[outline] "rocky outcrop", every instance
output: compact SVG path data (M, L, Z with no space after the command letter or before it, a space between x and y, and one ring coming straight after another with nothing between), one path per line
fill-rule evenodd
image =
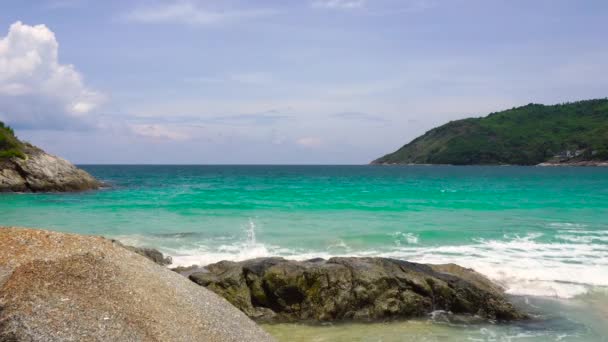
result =
M126 246L126 248L134 252L147 258L157 264L162 266L166 266L172 264L172 259L169 255L165 257L161 252L155 249L149 248Z
M172 259L170 256L166 256L161 252L156 249L144 247L139 247L124 245L120 241L112 239L110 241L129 250L146 258L157 264L162 266L166 266L172 264Z
M383 258L332 258L328 260L316 259L305 261L290 261L280 258L263 258L240 262L224 261L205 267L205 271L192 273L189 278L198 284L204 286L225 298L252 318L262 321L282 322L297 321L320 321L353 320L367 321L417 317L426 315L437 310L443 310L458 314L475 315L487 319L504 321L522 319L526 316L511 305L503 295L502 289L474 271L455 265L427 265Z
M15 157L0 160L0 192L49 192L80 191L100 188L101 183L86 172L76 167L66 160L46 153L42 150L32 145L24 144L22 148L25 158Z
M39 230L12 228L0 228L0 341L233 341L272 341L271 337L248 318L224 299L177 274L107 239Z

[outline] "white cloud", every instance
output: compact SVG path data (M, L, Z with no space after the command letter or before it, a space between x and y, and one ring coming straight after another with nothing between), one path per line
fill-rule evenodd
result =
M257 72L232 73L224 76L213 76L191 77L184 79L185 82L195 84L214 84L229 83L245 85L256 85L258 86L276 83L277 79L272 74L264 72Z
M266 85L271 83L275 81L272 75L262 72L252 72L248 73L231 74L229 77L230 80L238 83L252 85Z
M43 126L47 127L50 122L58 129L72 119L85 117L103 101L103 95L87 88L84 83L81 75L73 65L59 63L58 56L59 45L53 32L44 25L29 26L18 21L11 25L8 34L0 39L0 118L16 126L24 126L28 127Z
M190 135L183 131L177 128L169 127L165 125L157 124L138 124L136 125L132 125L130 126L133 133L140 136L150 138L168 140L177 140L175 141L188 140L190 137Z
M296 140L296 144L297 144L304 147L310 148L314 148L319 147L323 145L323 140L319 138L315 137L303 137Z
M372 1L362 0L312 0L311 5L313 8L337 10L352 10L359 9L367 15L373 15L380 16L420 12L436 6L436 0L376 0Z
M364 7L366 2L365 0L316 0L312 2L312 6L316 8L341 9L351 9Z
M156 6L136 8L125 16L126 20L145 23L181 23L191 25L217 25L247 19L251 19L273 15L277 11L270 9L217 9L207 8L196 2L192 1L180 1L178 2L165 2Z

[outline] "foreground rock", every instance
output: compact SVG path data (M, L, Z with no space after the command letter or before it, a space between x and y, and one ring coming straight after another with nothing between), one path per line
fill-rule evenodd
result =
M38 230L11 228L0 228L0 341L268 341L273 340L252 321L222 298L175 273L150 261L145 258L101 237L91 237Z
M505 298L501 289L480 274L453 264L441 265L427 265L383 258L333 258L328 260L290 261L280 258L262 258L237 263L225 261L207 266L205 272L191 273L189 279L221 295L252 318L263 321L282 322L294 321L379 320L424 316L436 310L443 310L458 314L468 314L494 320L511 320L522 319L527 316L513 307Z
M76 167L66 160L46 153L42 150L32 145L24 143L21 148L26 158L15 157L4 159L0 159L0 192L44 192L55 191L59 192L72 191L82 191L100 188L101 183L86 172Z

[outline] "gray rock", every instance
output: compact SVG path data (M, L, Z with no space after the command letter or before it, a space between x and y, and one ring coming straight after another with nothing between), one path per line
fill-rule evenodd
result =
M66 160L46 153L42 150L30 144L24 144L23 149L27 158L23 159L15 157L5 160L0 160L0 192L46 192L55 191L59 192L70 191L80 191L100 188L101 183L86 172L76 167Z
M474 315L493 320L513 320L526 318L525 314L518 311L504 297L502 289L478 273L453 264L443 265L427 265L383 258L348 258L314 259L306 261L290 261L280 258L264 258L238 262L223 261L206 267L207 272L191 273L190 279L222 296L249 316L260 321L282 322L299 321L326 321L347 320L370 321L424 316L436 310L443 310L458 314Z
M274 340L246 316L221 297L193 283L182 276L104 238L29 229L0 227L0 341L18 342L23 341L267 341Z
M207 270L203 267L196 265L192 265L190 266L180 266L172 268L170 269L173 271L185 277L189 277L190 275L194 273L207 272Z
M128 247L129 249L136 253L145 257L158 264L162 266L166 266L172 264L172 258L169 256L165 257L161 252L155 249L149 248Z
M145 257L150 260L157 264L162 266L166 266L172 264L172 258L169 256L164 257L164 254L156 249L144 247L137 247L133 246L125 245L119 241L114 239L110 239L110 241L117 245L121 246L126 249Z

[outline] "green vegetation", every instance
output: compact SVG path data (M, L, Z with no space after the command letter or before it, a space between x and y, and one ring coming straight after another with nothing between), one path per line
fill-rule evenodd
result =
M18 140L14 134L14 132L11 128L0 121L0 160L14 157L25 158L25 155L22 150L22 143Z
M608 160L608 99L589 100L548 106L539 104L532 104L491 114L482 118L471 118L451 122L431 130L394 152L375 160L374 164L388 163L438 164L470 165L475 164L504 164L533 165L548 161L562 162L573 161Z

